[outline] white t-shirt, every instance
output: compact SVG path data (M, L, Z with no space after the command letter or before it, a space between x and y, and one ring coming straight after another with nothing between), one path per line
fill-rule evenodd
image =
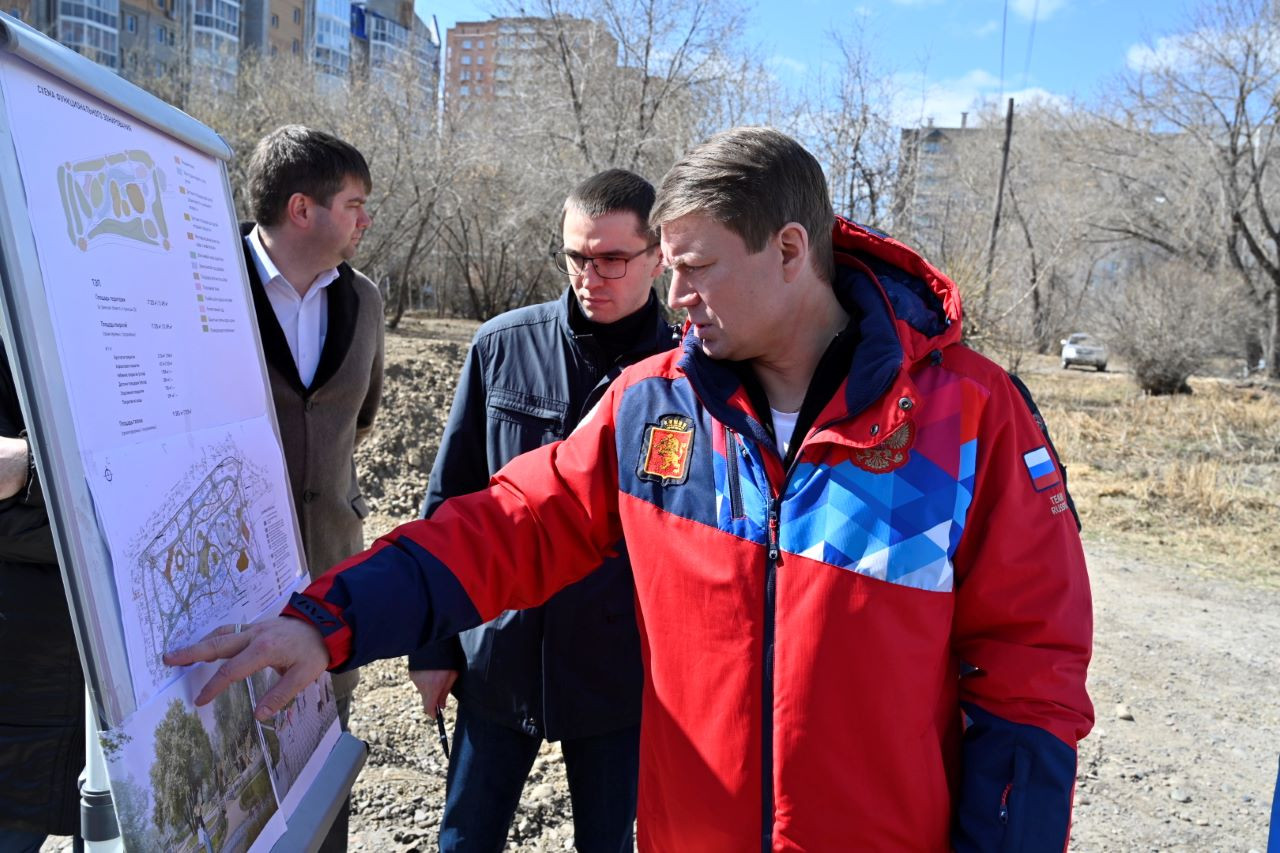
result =
M772 416L775 438L780 455L785 459L788 453L789 445L795 429L799 412L781 412L771 407L770 411Z
M255 226L245 238L258 273L292 354L304 387L310 387L316 372L327 334L327 286L338 278L337 267L321 272L312 283L304 296L300 297L294 287L283 276L268 254Z

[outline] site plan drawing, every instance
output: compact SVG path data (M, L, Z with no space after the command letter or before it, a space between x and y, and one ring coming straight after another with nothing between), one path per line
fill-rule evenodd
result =
M253 621L296 584L303 572L288 501L287 478L268 420L264 419L94 456L88 461L89 481L101 522L115 555L115 580L124 623L136 699L141 705L175 674L160 661L164 650L191 643L221 623Z

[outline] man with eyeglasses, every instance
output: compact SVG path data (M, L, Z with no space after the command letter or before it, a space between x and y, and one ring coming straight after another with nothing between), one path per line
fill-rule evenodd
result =
M509 611L455 638L420 649L409 657L410 678L420 691L427 715L434 718L451 688L459 701L439 842L443 851L498 851L503 849L522 789L543 740L561 741L572 804L578 851L631 851L636 802L642 673L631 570L624 545L618 551L589 577L559 592L539 608ZM561 248L552 254L556 267L569 278L569 286L558 300L508 312L480 326L466 360L422 506L427 518L449 497L484 489L491 475L519 454L567 436L624 366L674 346L676 340L651 285L662 269L657 237L647 226L655 189L640 176L615 168L586 179L564 203Z

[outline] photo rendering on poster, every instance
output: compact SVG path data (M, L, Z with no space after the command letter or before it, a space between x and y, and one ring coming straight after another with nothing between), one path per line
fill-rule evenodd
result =
M269 410L265 385L243 381L261 374L253 307L241 280L242 246L228 203L220 162L28 64L0 54L0 74L22 175L27 208L81 449L92 452L258 417Z
M164 651L192 643L220 624L254 621L293 589L305 573L294 531L287 487L288 479L269 419L264 418L86 456L86 472L99 521L109 543L136 702L141 707L178 674L160 660Z
M282 813L287 821L292 816L307 789L318 774L341 734L335 697L330 679L327 673L306 688L269 720L258 724L263 738L263 748ZM268 669L254 674L248 681L252 704L256 707L261 698L280 678L274 670Z
M195 853L236 853L253 850L269 850L287 828L276 799L252 711L247 681L236 683L208 705L197 709L191 700L217 669L215 664L198 664L185 670L181 678L129 718L122 728L101 734L122 839L129 851L188 851Z

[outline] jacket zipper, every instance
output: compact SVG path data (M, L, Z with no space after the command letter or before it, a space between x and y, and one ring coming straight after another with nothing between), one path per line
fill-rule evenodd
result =
M1007 825L1009 817L1009 811L1008 802L1013 783L1009 782L1005 787L1002 793L998 814L1001 824Z
M790 466L785 473L776 496L769 503L767 522L767 549L764 621L764 661L762 683L763 716L762 731L762 853L770 853L771 849L774 800L772 783L773 685L776 605L776 571L780 561L780 516L783 499L790 478L802 449L797 449Z
M745 516L742 499L738 468L738 455L740 450L732 429L726 424L724 428L727 484L730 506L731 519L739 519Z

